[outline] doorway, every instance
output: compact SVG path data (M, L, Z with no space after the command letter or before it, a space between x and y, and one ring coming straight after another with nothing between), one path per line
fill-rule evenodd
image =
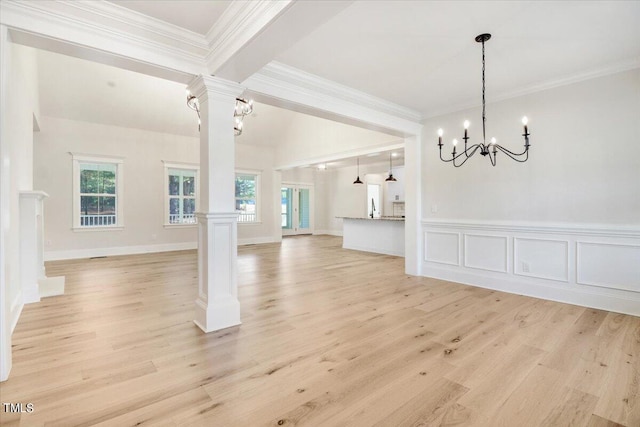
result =
M381 215L381 198L380 194L381 190L381 186L378 184L367 184L367 194L368 216L371 218L379 218Z
M305 234L313 234L313 187L309 185L293 184L283 184L281 190L281 223L283 236Z

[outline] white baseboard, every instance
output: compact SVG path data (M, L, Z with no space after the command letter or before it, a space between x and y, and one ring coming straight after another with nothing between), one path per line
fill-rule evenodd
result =
M577 289L566 287L561 287L554 284L546 284L539 281L535 283L516 279L512 276L508 277L490 277L479 274L459 271L451 271L445 267L423 266L423 276L484 288L533 297L565 303L627 314L636 316L640 316L640 297L626 295L621 296L582 289Z
M109 256L127 255L162 252L197 249L197 242L187 242L153 245L131 246L104 248L85 249L61 251L53 251L45 252L44 257L45 261L76 259Z

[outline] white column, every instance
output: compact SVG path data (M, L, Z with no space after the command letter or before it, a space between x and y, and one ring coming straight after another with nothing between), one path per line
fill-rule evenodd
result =
M48 196L45 192L39 191L24 191L20 193L19 209L20 215L19 221L20 227L20 277L23 295L23 300L25 304L29 303L40 302L40 298L39 281L46 278L44 262L44 247L43 202Z
M190 83L188 88L199 100L201 119L200 142L200 196L198 217L198 296L196 302L195 324L205 332L210 332L240 324L240 306L237 296L237 215L235 208L235 151L234 118L235 98L242 93L243 89L239 84L208 76L198 76Z
M405 178L405 274L421 276L422 272L423 243L421 223L422 213L422 204L421 200L422 192L422 165L421 132L418 132L416 136L405 137Z

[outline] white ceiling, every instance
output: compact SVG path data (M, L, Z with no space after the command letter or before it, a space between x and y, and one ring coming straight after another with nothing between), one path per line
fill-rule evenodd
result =
M480 33L489 32L494 36L486 45L487 67L487 102L537 88L564 83L579 76L588 76L613 70L640 66L640 1L420 1L360 0L353 3L273 59L288 65L418 111L426 117L478 105L480 101L481 67L481 47L473 39ZM204 35L232 2L227 0L205 1L145 1L113 0L115 4Z
M623 65L640 67L640 1L526 1L493 2L489 1L357 1L311 32L274 59L302 70L416 110L427 116L480 104L481 50L473 38L481 32L491 32L494 36L487 44L487 101L535 86L570 80L576 76L619 68ZM41 110L46 115L197 137L197 119L194 112L186 108L184 85L88 61L42 51L39 55ZM116 1L117 4L204 35L232 2L228 1ZM255 114L245 119L245 132L236 141L246 144L274 146L279 142L280 130L300 114L259 103Z
M383 1L356 1L275 59L288 65L419 111L426 116L479 104L481 83L481 45L473 41L476 35L489 31L494 37L486 44L487 101L542 84L548 84L577 75L608 68L620 62L635 60L637 67L640 62L640 1Z
M137 12L200 34L204 36L232 2L231 0L219 0L209 1L199 0L161 1L139 0L111 0L110 2Z
M186 106L186 87L181 84L90 61L38 49L38 66L40 105L41 114L54 117L181 135L198 138L197 114ZM244 119L244 130L242 135L236 138L236 143L270 147L276 147L286 136L288 128L300 120L316 127L339 126L346 125L261 103L255 103L253 113ZM331 162L329 167L341 167L355 164L355 157L342 162ZM362 158L362 164L380 162L381 157ZM402 155L397 164L401 164ZM401 155L402 150L395 150Z

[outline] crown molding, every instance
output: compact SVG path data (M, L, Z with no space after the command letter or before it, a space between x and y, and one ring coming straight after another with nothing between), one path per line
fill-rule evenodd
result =
M206 57L207 66L211 74L215 74L217 70L221 67L250 40L263 30L266 25L278 16L292 4L291 0L276 1L262 0L256 0L248 2L232 2L207 33L206 38L209 47L209 51Z
M151 33L178 43L191 46L196 49L207 51L209 46L206 39L203 35L149 16L113 3L105 1L85 0L76 0L74 1L64 0L60 2L67 5L91 14L98 15L116 22L124 24L131 28L136 28L142 30L146 33Z
M326 94L331 97L340 99L347 102L363 105L385 113L411 121L418 122L422 119L421 113L415 110L399 105L352 88L284 64L273 60L258 73L264 76L290 83L303 89Z
M82 1L28 1L2 0L0 6L2 23L12 29L55 40L61 40L99 50L138 59L143 62L154 63L150 58L164 58L176 68L174 64L182 64L183 71L191 72L204 70L204 58L209 48L205 37L107 2Z
M278 100L295 110L292 105L300 106L306 109L331 113L332 119L356 125L399 136L416 135L422 131L421 116L419 112L412 110L334 82L277 62L271 62L242 83L252 94Z
M493 103L524 96L576 83L640 68L640 57L625 60L587 71L535 84L519 89L501 94L492 99L490 103ZM445 108L427 112L424 116L423 122L427 120L445 115L459 112L473 108L480 107L480 103L475 101L456 104Z

